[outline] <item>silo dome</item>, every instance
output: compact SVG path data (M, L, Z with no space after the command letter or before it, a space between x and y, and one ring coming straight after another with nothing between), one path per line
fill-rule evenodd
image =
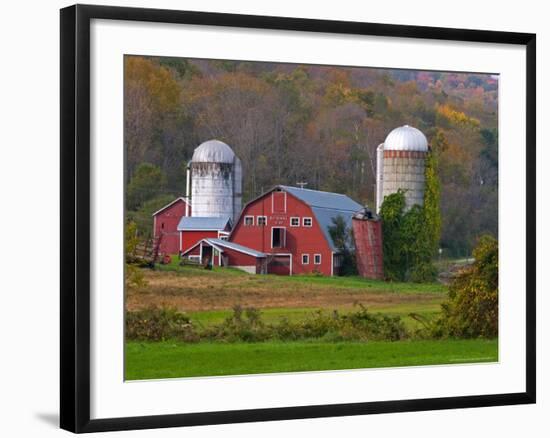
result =
M202 162L204 163L208 162L213 163L233 163L235 159L235 154L229 145L221 141L213 139L204 142L195 149L192 158L192 162L198 163Z
M418 129L408 125L404 125L391 131L386 138L384 144L384 150L418 151L424 152L428 152L428 142L426 136Z

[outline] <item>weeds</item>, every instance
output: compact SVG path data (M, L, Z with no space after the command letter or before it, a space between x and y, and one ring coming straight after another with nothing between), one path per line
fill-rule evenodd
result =
M258 309L235 306L232 314L221 323L204 328L196 326L186 315L173 309L152 308L136 312L126 312L127 339L136 340L161 340L173 338L187 342L207 341L232 342L260 342L272 340L287 341L318 339L337 341L362 341L381 340L396 341L410 337L400 317L368 312L365 307L360 306L359 310L342 315L335 311L330 312L318 311L303 321L292 322L285 318L276 323L266 324L261 317L261 313Z

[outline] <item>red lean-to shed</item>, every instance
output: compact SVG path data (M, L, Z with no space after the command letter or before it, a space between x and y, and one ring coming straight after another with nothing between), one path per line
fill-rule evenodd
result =
M179 232L177 228L180 221L186 212L186 200L180 197L153 213L153 235L155 239L160 238L159 254L178 254L180 247L180 239ZM187 210L189 215L192 213L190 204Z
M182 253L183 257L193 258L203 264L210 264L214 266L229 266L240 269L252 274L261 274L267 272L266 258L266 254L225 240L212 238L206 238L199 241Z
M285 275L299 274L316 272L326 275L333 275L338 273L342 260L340 249L335 244L330 234L334 219L341 215L347 227L351 229L351 219L354 213L362 209L361 205L351 199L347 195L279 185L250 202L244 208L229 237L229 241L266 254L267 272Z

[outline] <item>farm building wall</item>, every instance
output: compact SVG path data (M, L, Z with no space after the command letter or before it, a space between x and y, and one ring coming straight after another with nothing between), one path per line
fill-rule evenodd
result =
M223 248L223 255L224 265L225 265L237 268L253 274L259 274L263 272L263 264L265 263L265 259L256 257L226 248Z
M291 274L299 274L319 272L325 275L332 275L332 251L310 207L303 202L287 192L272 191L265 194L245 207L230 237L230 241L269 254L291 254ZM280 228L284 230L284 238L280 247L273 247L272 238L273 228ZM298 225L294 226L291 222L293 218L298 218ZM311 225L305 225L304 218L311 219ZM315 255L319 255L320 263L315 263ZM302 255L307 255L307 263L302 259Z
M192 231L180 231L181 235L181 246L180 251L183 252L191 247L201 240L205 238L218 238L218 230L194 230Z
M171 205L159 211L154 217L154 237L162 237L159 248L159 254L177 254L180 248L179 235L177 228L179 222L182 216L185 216L185 207L186 203L183 199L179 199Z

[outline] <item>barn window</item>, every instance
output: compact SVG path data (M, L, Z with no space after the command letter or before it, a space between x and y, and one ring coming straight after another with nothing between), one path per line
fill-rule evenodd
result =
M293 227L299 227L300 225L300 218L298 217L291 217L290 220L290 226Z
M265 216L258 216L257 219L257 225L260 226L265 226L267 223L267 217Z
M164 222L162 222L161 225L161 229L164 229Z
M306 227L311 227L312 225L312 218L310 217L304 217L303 220L303 226Z
M321 264L321 254L315 254L314 257L314 264L318 265Z
M272 227L272 248L284 248L286 243L285 241L286 239L286 232L285 228L276 227Z
M309 264L309 254L302 254L302 264L306 265Z
M254 224L254 216L245 216L244 221L244 225L247 226L253 226Z

